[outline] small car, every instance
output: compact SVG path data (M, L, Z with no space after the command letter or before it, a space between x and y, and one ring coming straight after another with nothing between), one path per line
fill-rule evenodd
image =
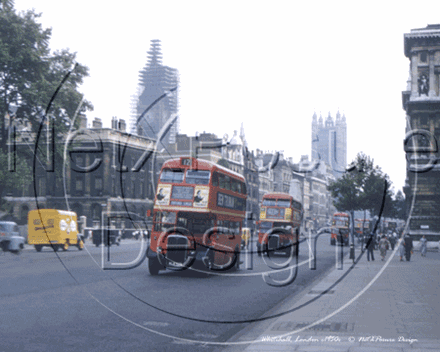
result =
M19 254L24 247L25 240L24 237L20 236L18 226L15 222L7 221L0 221L0 247L4 252L9 251L15 254Z

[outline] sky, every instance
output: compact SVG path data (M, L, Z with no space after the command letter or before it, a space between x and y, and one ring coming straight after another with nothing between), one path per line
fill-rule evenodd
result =
M42 15L39 21L44 28L52 27L51 50L67 49L77 53L77 62L89 67L90 74L79 89L94 106L94 111L86 114L90 123L95 117L101 118L105 127L109 127L112 116L129 121L131 100L137 89L139 71L145 66L151 39L160 39L162 43L163 64L178 69L180 74L179 102L180 132L189 135L205 132L231 136L243 125L249 150L280 151L297 163L302 155L311 155L311 123L313 114L335 117L338 110L347 117L347 162L352 161L358 152L364 152L391 177L395 192L405 185L406 165L403 147L406 120L400 93L405 90L409 71L409 60L403 53L403 35L411 30L440 22L440 1L211 1L149 1L99 2L80 0L71 3L49 0L15 0L15 9L20 10L33 9Z

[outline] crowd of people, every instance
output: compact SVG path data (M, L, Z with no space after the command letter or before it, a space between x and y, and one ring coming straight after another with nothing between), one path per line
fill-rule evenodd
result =
M388 250L392 250L393 251L397 243L399 247L397 252L400 257L400 261L404 261L404 259L409 262L413 253L414 247L412 238L406 233L401 239L396 232L392 232L394 233L382 234L378 233L375 237L374 233L364 237L364 247L367 251L367 260L370 261L370 259L374 262L374 250L379 249L381 260L384 261ZM424 235L420 240L420 248L421 256L425 257L427 250L427 240Z

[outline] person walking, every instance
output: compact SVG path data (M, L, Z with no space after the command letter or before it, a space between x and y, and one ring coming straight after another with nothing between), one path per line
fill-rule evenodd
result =
M384 234L379 242L379 246L380 254L382 258L382 262L383 260L384 262L387 251L391 245L389 241L385 235Z
M400 261L403 261L403 257L405 256L405 250L403 238L399 243L399 248L398 248L400 259Z
M394 250L395 245L396 241L396 237L392 234L393 235L390 235L389 241L391 246L391 250Z
M425 236L424 234L420 240L421 246L421 256L425 257L426 256L427 248L427 241L425 237Z
M366 242L367 256L367 260L370 261L370 254L371 256L372 261L374 261L374 253L373 251L375 247L375 239L373 234L371 234L369 238L368 238Z
M411 256L413 247L413 242L411 237L407 234L405 234L404 239L405 255L406 261L410 261Z

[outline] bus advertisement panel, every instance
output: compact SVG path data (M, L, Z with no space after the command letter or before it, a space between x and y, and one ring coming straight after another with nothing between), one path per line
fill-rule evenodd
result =
M289 256L293 247L295 255L297 252L297 245L299 240L300 226L302 218L302 205L293 199L289 194L275 192L277 193L268 193L263 196L260 212L260 216L257 247L257 253L260 257L262 253L277 252L283 252ZM276 232L276 229L284 229L281 231Z
M147 255L150 274L157 275L159 271L168 268L178 270L184 269L197 262L201 262L213 270L232 264L236 270L240 266L239 257L241 246L241 236L242 224L246 210L246 191L245 180L243 176L212 162L188 157L166 161L162 166L159 178L153 211L153 226Z

